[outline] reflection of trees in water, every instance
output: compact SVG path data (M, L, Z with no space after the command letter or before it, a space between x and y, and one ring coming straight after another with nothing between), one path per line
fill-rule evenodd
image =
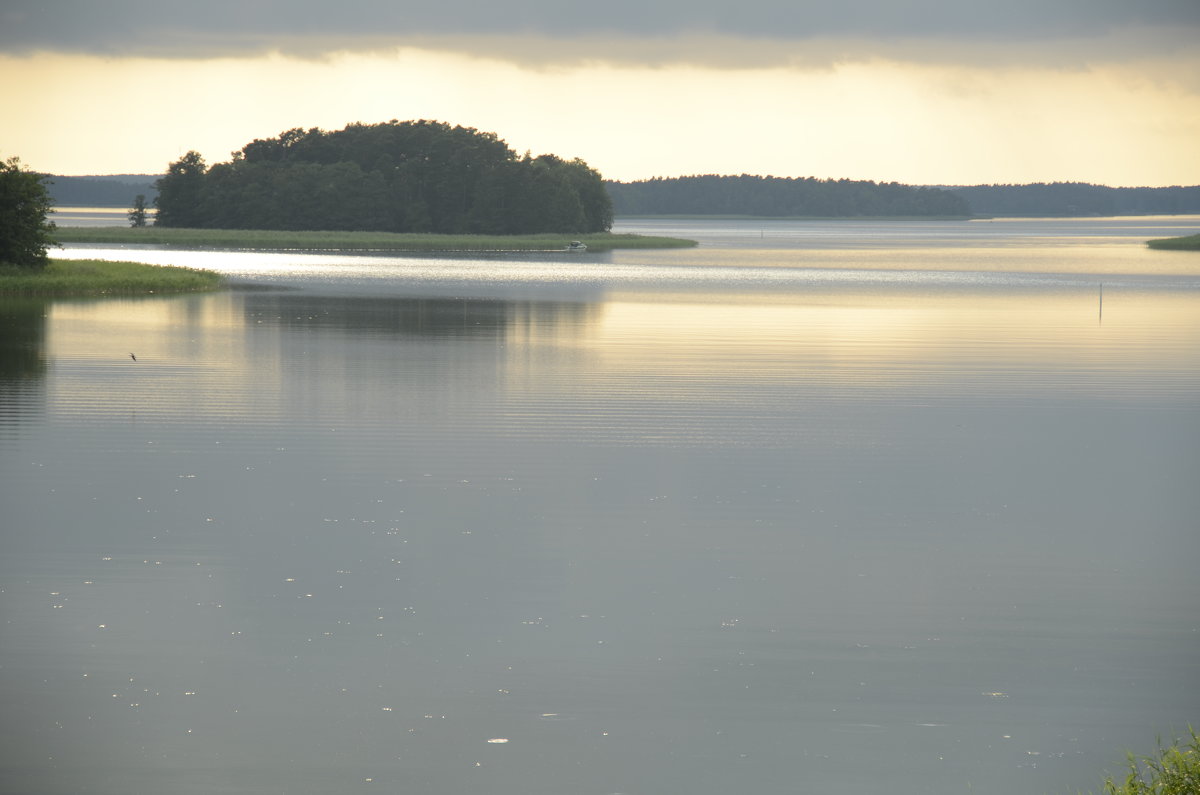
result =
M283 328L339 330L350 334L389 335L400 337L488 338L503 339L515 332L527 333L530 328L561 332L584 326L597 310L597 304L553 301L513 301L490 299L328 297L273 293L249 293L245 299L244 309L248 324L279 326Z
M41 401L35 399L43 393L43 381L46 371L45 349L47 301L38 299L0 299L0 407L0 424L13 413L20 413L32 406L40 405Z
M43 376L46 369L44 354L46 327L47 301L38 299L0 299L0 377L5 380L30 378Z

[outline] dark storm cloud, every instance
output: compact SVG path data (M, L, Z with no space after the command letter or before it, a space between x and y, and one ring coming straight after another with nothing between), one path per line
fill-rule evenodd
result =
M212 0L202 4L139 0L5 0L0 7L0 51L19 54L48 51L117 55L200 57L279 51L304 55L420 44L471 51L484 39L521 41L509 55L537 59L528 49L530 42L546 42L548 53L560 52L567 58L573 43L587 48L587 56L637 60L652 51L628 43L658 44L688 37L702 42L725 38L760 41L775 49L822 41L852 42L839 55L871 55L874 47L886 54L910 41L929 47L972 47L1053 48L1055 42L1089 42L1112 51L1094 53L1122 58L1196 41L1200 28L1199 0L999 0L990 3L965 0L859 0L839 3L826 0L622 0L580 3L561 0L512 0L506 4L483 0L343 0L336 2L305 0ZM731 52L679 52L676 57L689 60L730 60ZM504 54L500 45L488 54Z

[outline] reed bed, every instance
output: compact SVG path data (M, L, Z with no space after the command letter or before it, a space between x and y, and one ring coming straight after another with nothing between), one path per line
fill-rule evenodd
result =
M284 250L367 250L426 252L447 251L543 251L564 250L572 240L582 241L592 252L618 249L690 247L696 245L695 241L666 237L603 233L582 235L546 234L513 236L418 234L351 231L228 230L150 227L60 227L54 231L59 242L87 243L168 245L183 247Z
M58 260L52 259L45 269L37 270L0 266L0 296L94 296L159 294L210 291L219 288L223 280L219 273L198 269L98 260Z
M1154 239L1147 242L1148 246L1155 249L1176 250L1200 250L1200 234L1187 236L1161 239Z

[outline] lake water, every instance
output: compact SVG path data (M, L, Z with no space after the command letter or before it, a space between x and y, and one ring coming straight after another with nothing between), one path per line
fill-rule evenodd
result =
M950 222L625 221L620 229L701 239L693 250L429 257L71 248L61 254L206 266L230 274L234 289L212 295L95 301L0 301L0 793L75 795L392 792L428 795L775 795L785 793L1072 793L1097 789L1130 750L1145 752L1200 721L1200 254L1147 250L1144 239L1196 232L1200 217Z

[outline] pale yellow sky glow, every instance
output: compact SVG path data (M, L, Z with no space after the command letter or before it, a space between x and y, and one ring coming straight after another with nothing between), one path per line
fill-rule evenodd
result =
M1200 60L1171 66L1098 65L1076 69L912 63L885 59L851 61L822 68L793 65L727 68L687 65L581 64L534 68L507 61L411 48L303 59L277 55L204 59L105 58L91 55L46 53L0 57L0 80L9 94L0 144L0 157L18 156L31 168L58 174L156 173L191 148L213 164L254 138L272 137L291 127L338 129L354 121L430 118L498 133L514 150L582 158L608 178L625 180L704 173L831 177L925 184L1082 181L1113 185L1200 184L1200 91L1188 66L1200 69Z

